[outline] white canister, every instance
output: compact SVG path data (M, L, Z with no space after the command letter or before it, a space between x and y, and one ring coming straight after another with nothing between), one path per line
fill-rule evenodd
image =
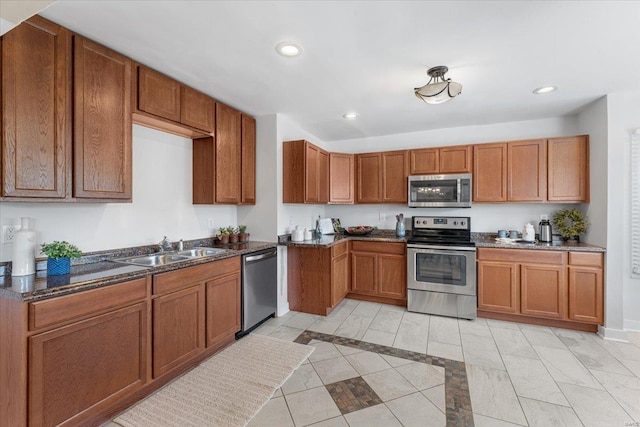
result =
M307 241L311 240L313 239L313 235L312 231L305 228L304 231L304 240Z
M23 276L35 274L36 237L36 233L29 228L29 218L23 217L21 220L21 228L14 235L12 266L12 276Z
M302 242L304 239L304 231L298 227L297 225L293 231L292 230L291 237L291 241L296 242Z
M535 230L532 224L531 223L527 223L523 231L523 235L522 239L526 241L531 242L535 241Z

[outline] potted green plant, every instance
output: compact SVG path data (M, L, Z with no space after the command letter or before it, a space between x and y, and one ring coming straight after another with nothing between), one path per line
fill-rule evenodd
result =
M219 241L221 244L225 244L229 243L229 236L230 234L227 227L220 227L219 230L219 234L217 237Z
M579 242L579 235L587 231L587 223L581 212L575 209L563 209L556 213L553 218L553 224L554 228L561 236L564 241L571 239Z
M246 232L247 226L245 225L239 225L238 228L238 232L239 240L240 242L244 242L248 241L249 237L249 233Z
M229 242L232 243L237 243L239 239L238 229L231 226L228 228L230 231L230 235Z
M41 253L47 256L47 275L61 275L70 273L70 260L80 258L82 252L76 246L64 241L54 241L51 243L43 243L41 246Z

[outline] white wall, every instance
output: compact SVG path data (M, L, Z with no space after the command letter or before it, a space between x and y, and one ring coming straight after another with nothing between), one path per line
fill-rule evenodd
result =
M640 92L633 93L615 93L607 95L608 105L608 165L608 227L607 286L615 288L617 294L621 294L623 321L624 329L640 331L640 280L631 278L630 202L631 184L630 151L631 131L640 128Z
M170 240L201 238L214 235L218 227L237 224L235 206L218 206L192 205L192 140L134 125L133 132L133 203L18 203L0 202L0 224L18 224L22 216L31 217L37 231L38 243L54 240L66 240L75 244L84 252L158 243L166 234ZM12 244L1 244L0 249L0 260L6 261L12 258ZM208 218L214 218L215 230L208 228Z
M364 152L423 147L455 145L516 140L533 138L574 135L579 134L576 116L537 120L441 129L395 135L331 142L325 145L327 150L341 152ZM438 215L467 216L471 217L472 232L494 232L499 229L515 229L521 231L527 222L532 222L537 227L541 214L552 214L561 209L568 207L585 208L581 205L541 204L475 204L469 209L410 209L405 205L331 205L326 208L326 215L335 218L340 218L343 226L360 225L372 225L381 228L391 229L395 227L395 215L402 212L407 218L416 215ZM386 221L379 221L381 212L386 216Z

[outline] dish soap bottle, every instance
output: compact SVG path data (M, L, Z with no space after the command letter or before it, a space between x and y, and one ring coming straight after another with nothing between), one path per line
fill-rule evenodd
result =
M315 234L315 238L318 239L322 238L321 237L321 230L320 223L321 217L319 214L316 223Z
M12 264L12 276L23 276L35 274L36 235L35 231L29 228L29 218L25 217L21 217L21 228L16 232L14 236Z
M397 237L405 237L406 230L405 229L404 216L402 213L396 216L397 221L396 226L396 233Z

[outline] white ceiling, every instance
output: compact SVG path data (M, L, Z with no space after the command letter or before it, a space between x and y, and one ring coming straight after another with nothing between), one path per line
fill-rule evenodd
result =
M42 12L43 16L106 45L254 116L283 113L323 142L457 126L535 119L572 114L588 103L608 93L640 90L640 1L513 1L447 1L437 2L403 1L104 1L60 0ZM427 83L426 69L436 65L445 65L451 68L447 76L463 85L462 95L445 104L428 105L414 97L413 88ZM289 40L302 44L305 53L297 58L285 58L275 54L276 43ZM546 95L532 95L533 88L556 84L560 90ZM349 110L359 113L359 120L347 121L341 116Z

